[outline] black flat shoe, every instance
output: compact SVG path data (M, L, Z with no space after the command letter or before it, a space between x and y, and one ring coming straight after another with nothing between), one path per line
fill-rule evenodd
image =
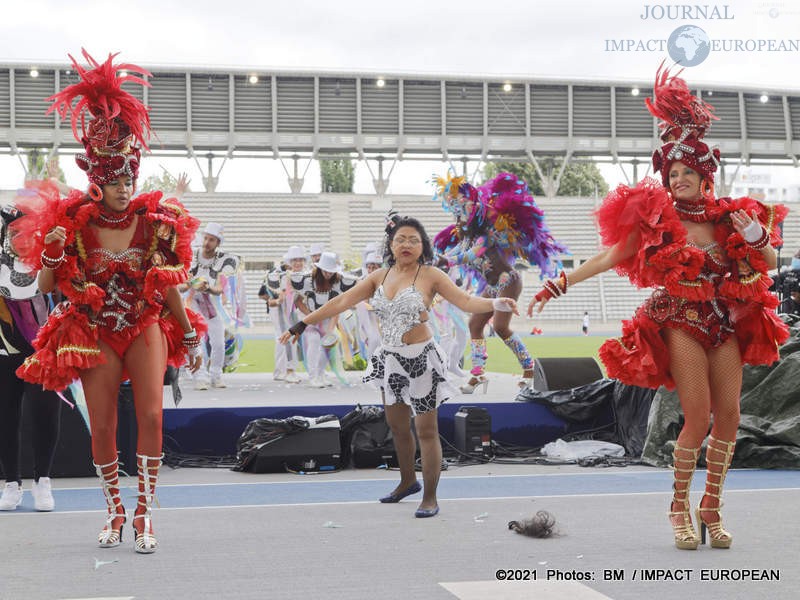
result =
M403 491L398 493L393 492L386 496L379 499L380 503L396 503L408 496L422 491L422 487L418 480L416 481Z
M439 505L431 509L427 509L419 508L415 511L414 516L417 518L427 518L435 516L439 513Z

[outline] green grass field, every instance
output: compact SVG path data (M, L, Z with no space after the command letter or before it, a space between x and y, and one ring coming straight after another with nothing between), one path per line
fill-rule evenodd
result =
M524 342L534 358L579 357L591 356L598 360L598 348L606 339L600 336L574 336L552 337L532 336L523 338ZM274 339L252 339L245 340L237 371L245 373L264 372L272 373L274 366ZM504 373L520 373L519 363L498 337L491 337L486 340L489 357L486 370Z

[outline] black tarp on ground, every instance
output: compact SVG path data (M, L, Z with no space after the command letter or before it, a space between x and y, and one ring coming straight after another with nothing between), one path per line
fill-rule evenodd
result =
M529 389L523 390L517 397L517 401L537 403L546 406L557 416L571 424L563 439L596 439L615 443L623 446L626 451L626 456L638 459L641 454L646 436L648 416L654 391L648 389L625 385L613 379L603 379L568 390L540 391Z
M780 348L780 360L770 366L745 366L741 399L741 422L737 436L737 444L732 465L737 467L780 468L800 468L800 331L796 319L786 318L793 323L789 340ZM653 399L647 437L642 458L645 463L657 466L668 466L672 464L672 451L683 420L676 393L660 388ZM701 464L704 464L704 450L701 454Z
M258 454L259 449L266 445L276 442L285 437L309 428L309 421L301 417L293 417L285 419L260 418L249 422L237 442L237 463L231 470L238 471L249 471ZM318 418L318 421L336 419L335 415L327 415Z
M351 465L356 468L375 468L384 464L397 465L396 455L391 431L385 419L383 407L357 405L355 409L344 415L340 421L341 429L342 465Z

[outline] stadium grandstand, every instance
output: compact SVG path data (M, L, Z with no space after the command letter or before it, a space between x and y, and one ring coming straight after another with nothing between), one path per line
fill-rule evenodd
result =
M194 158L204 175L205 193L189 193L183 198L192 212L205 222L213 220L226 224L226 249L245 256L251 312L255 323L267 321L263 306L255 297L264 272L293 243L322 242L356 266L365 243L379 241L388 208L420 218L432 234L449 222L449 216L428 196L385 195L394 164L400 160L439 160L478 164L495 160L531 161L550 194L537 200L546 211L553 233L570 247L572 254L563 258L567 267L577 265L599 249L592 213L599 198L564 198L555 195L563 170L546 171L542 161L555 157L571 161L602 161L633 165L633 179L645 176L657 137L656 123L645 108L643 99L652 93L648 82L538 79L317 71L256 70L143 65L152 72L151 87L129 89L149 106L155 135L150 148L154 155ZM751 165L797 165L800 154L800 94L742 86L697 88L694 92L714 105L718 118L706 139L719 146L724 158L717 193L724 195L741 167ZM33 147L62 155L79 152L68 123L45 113L45 98L77 80L69 64L0 64L0 154L24 155ZM542 320L574 321L588 309L596 322L613 321L630 315L646 292L637 291L612 272L577 287L541 315ZM300 162L344 157L363 162L373 176L375 194L304 194ZM218 171L229 157L281 161L289 178L290 194L216 193ZM800 245L800 218L794 209L785 223L784 237L790 256ZM538 272L525 273L525 305L539 286Z

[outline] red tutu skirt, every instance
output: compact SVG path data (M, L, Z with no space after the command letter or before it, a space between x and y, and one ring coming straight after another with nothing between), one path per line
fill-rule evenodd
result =
M623 321L622 337L605 341L598 352L606 368L608 376L626 384L655 389L663 385L670 390L676 387L670 371L669 351L661 331L666 328L675 328L687 332L707 350L718 347L735 335L739 346L743 363L754 365L771 364L779 358L778 348L788 337L788 330L772 310L756 303L729 304L719 300L695 301L671 296L663 289L658 289L636 312L632 319Z
M142 318L136 325L117 332L102 329L90 321L87 315L68 302L61 302L51 314L32 344L35 351L17 370L17 375L22 379L31 383L40 384L46 389L60 391L79 378L82 371L95 367L106 362L99 345L100 338L121 356L146 327L153 323L157 323L166 337L168 350L167 364L178 367L186 363L186 350L183 344L183 331L176 318L171 313L164 316L155 314L148 318ZM187 309L190 321L200 337L205 334L207 327L203 319L195 313ZM120 382L127 380L129 375L123 370Z

